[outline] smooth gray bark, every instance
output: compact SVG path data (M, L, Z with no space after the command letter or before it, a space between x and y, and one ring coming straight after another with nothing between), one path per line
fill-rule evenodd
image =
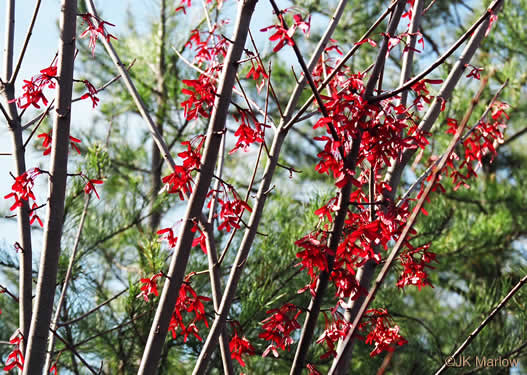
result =
M0 91L7 104L8 126L11 135L15 166L16 175L19 176L26 172L25 153L23 142L21 121L16 106L15 102L7 103L15 99L13 76L14 42L15 20L15 0L10 0L6 2L6 12L5 35L3 70L3 77L4 85L0 85ZM19 243L22 249L19 256L19 328L26 339L28 333L31 320L32 302L32 254L31 231L29 217L29 205L27 201L23 200L21 205L17 210L17 221L19 237ZM21 350L24 350L26 343L25 340Z
M269 155L260 186L256 195L254 207L233 265L229 277L216 317L196 364L193 374L203 374L206 370L206 363L212 355L219 336L224 328L228 314L235 296L236 290L253 243L262 217L265 204L276 168L278 164L281 148L290 128L289 124L298 103L301 94L307 83L305 74L302 79L296 86L292 94L273 140ZM347 0L341 0L336 9L334 15L308 64L308 71L312 72L330 39L347 4Z
M300 375L305 366L305 361L308 354L317 322L323 298L326 292L333 266L334 256L328 256L328 270L320 272L314 296L311 301L307 310L306 316L290 373L290 375ZM328 242L328 247L334 254L341 240L345 220L348 213L348 209L351 191L353 183L349 182L339 191L338 208ZM382 43L370 77L365 88L365 97L372 95L375 87L383 69L387 53L388 45L388 41L386 37ZM358 136L353 140L352 149L344 162L344 169L354 171L356 167L356 161L359 153L362 134L361 131ZM406 3L406 1L399 0L393 12L386 30L387 35L393 35L397 28Z
M184 276L192 245L194 234L192 229L202 215L202 210L211 182L226 121L239 61L243 52L248 32L250 22L257 0L248 0L239 3L238 11L233 41L229 48L223 67L218 90L218 95L215 101L209 124L202 164L194 189L189 201L185 215L183 224L169 269L145 349L138 373L142 375L156 374L158 364L170 321Z
M26 360L23 375L35 375L43 372L47 373L44 364L49 329L50 325L56 286L57 272L61 243L67 177L72 91L75 48L77 0L63 0L61 4L60 29L60 39L58 61L58 85L56 101L57 105L56 114L53 125L53 136L51 156L48 203L38 281L36 291L35 309L33 313L26 352Z

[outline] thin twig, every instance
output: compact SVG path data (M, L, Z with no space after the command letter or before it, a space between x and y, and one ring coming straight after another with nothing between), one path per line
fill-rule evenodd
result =
M132 323L141 318L150 312L150 310L141 313L124 322L117 325L104 331L100 332L85 339L79 342L74 344L74 347L79 347L99 337L104 336L107 334L120 329Z
M96 371L95 371L77 351L74 346L73 346L63 338L55 331L57 330L53 330L50 328L51 332L65 345L67 349L73 353L75 357L77 357L92 374L97 375L100 373Z
M320 85L319 90L322 91L340 71L344 67L347 62L355 53L360 47L361 45L355 44L342 59L324 81ZM397 2L394 1L385 11L382 15L380 15L377 19L367 31L361 36L360 40L364 40L364 39L369 37L372 32L377 28L388 14L391 14ZM287 123L284 127L289 128L299 121L301 117L313 102L315 100L315 96L313 94L303 105L297 112Z
M28 28L27 32L22 49L12 76L8 79L10 84L14 84L22 64L25 54L27 48L29 43L38 14L41 3L41 0L37 0L30 24Z
M55 314L51 322L50 328L54 330L57 328L57 324L59 320L62 308L64 304L69 283L72 274L74 262L75 262L78 248L88 210L90 200L90 196L88 193L85 197L85 202L75 238L73 248L71 253L60 296L56 307ZM54 335L50 333L48 340L48 351L46 355L46 359L44 368L48 371L51 365L51 357L54 347Z
M19 299L18 297L17 297L13 294L5 287L1 285L0 286L0 294L4 293L8 295L10 297L16 302L18 303Z
M438 67L451 55L467 40L471 37L476 29L502 6L503 0L494 0L487 10L464 34L442 55L438 59L422 72L404 84L393 90L376 96L367 97L366 100L372 103L380 101L394 96L408 89L416 83L425 78L430 73Z
M460 138L456 144L456 146L464 142L480 124L487 115L495 102L502 92L508 83L508 79L498 90L488 104L485 110L476 123L476 124L471 127L464 136ZM425 170L421 175L409 188L403 195L397 204L397 208L408 199L410 195L428 176L431 172L437 165L440 161L444 153Z
M65 322L59 322L57 323L57 327L62 327L77 323L93 313L99 310L129 290L129 288L126 288L121 291L88 311L75 318Z
M44 113L40 115L40 118L37 124L33 129L28 137L24 143L23 147L26 148L26 147L42 123L43 121L49 113L52 108L55 101L55 99L53 99L48 107Z
M441 374L455 358L461 354L471 342L496 315L521 288L527 281L527 275L525 275L509 292L500 302L480 324L455 351L435 373L435 375Z

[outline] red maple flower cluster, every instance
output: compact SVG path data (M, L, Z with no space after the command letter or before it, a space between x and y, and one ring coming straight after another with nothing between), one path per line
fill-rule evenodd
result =
M232 228L240 229L239 223L242 215L245 210L252 212L251 208L239 195L231 185L227 185L221 182L219 191L211 190L208 195L215 198L220 207L220 211L218 215L216 215L221 221L218 227L218 230L225 230L226 232L230 232ZM207 207L211 209L212 198Z
M8 356L5 363L6 363L4 367L4 371L8 372L9 371L16 367L20 370L23 370L24 362L24 355L21 350L21 348L24 339L22 333L17 329L10 339L9 343L15 346L11 352Z
M261 29L260 32L266 32L270 30L275 30L274 34L268 39L271 41L278 41L278 42L273 49L273 52L277 52L281 50L286 44L293 46L295 42L292 38L296 30L299 29L308 37L309 36L310 28L311 17L309 16L304 19L301 14L293 14L293 24L288 28L284 28L285 23L282 15L288 11L287 9L282 11L283 12L277 16L280 20L280 25L272 25Z
M191 187L192 178L191 173L187 169L182 166L176 165L174 168L174 172L162 178L162 181L165 186L166 191L171 194L177 193L182 201L184 198L184 194L192 193L192 185Z
M187 150L178 154L183 160L183 165L174 165L174 172L162 178L162 181L165 185L165 190L170 194L177 193L182 201L184 199L184 195L192 192L192 171L199 169L202 149L206 139L205 135L199 135L188 141L182 142L182 145L187 147Z
M321 373L317 370L315 366L309 363L306 366L306 367L308 371L308 375L322 375L322 373Z
M53 89L56 87L57 65L56 56L50 66L41 70L39 74L33 77L29 80L24 80L24 85L22 86L23 94L19 97L10 102L16 101L18 108L25 109L31 105L39 109L40 107L39 103L41 100L45 107L49 103L43 92L45 88Z
M359 324L359 331L364 331L369 330L369 332L366 336L362 338L366 344L374 345L374 349L370 354L371 358L385 351L389 352L393 352L396 346L401 346L407 344L407 341L399 333L400 329L397 325L393 325L391 317L385 309L371 309L366 312L364 319L365 321Z
M89 34L90 39L89 42L89 47L92 52L92 56L94 56L96 43L100 35L108 42L112 39L118 40L115 36L107 32L105 25L111 26L115 26L115 25L105 21L100 20L98 17L89 13L79 14L79 15L87 26L87 29L79 36L82 38Z
M319 218L318 229L294 243L302 249L296 256L301 259L302 269L306 269L310 277L310 282L301 292L308 290L313 294L320 272L330 272L330 279L334 285L338 301L335 310L344 303L343 299L355 300L367 292L356 279L356 270L370 262L380 263L382 259L381 249L387 250L389 242L398 240L410 214L409 201L396 205L390 197L391 186L380 178L384 171L406 151L426 148L430 134L420 129L410 108L414 107L419 111L433 99L427 84L440 84L440 80L425 79L411 86L416 96L410 107L406 107L393 98L371 103L365 99L364 73L353 73L343 70L328 84L328 95L322 97L327 113L317 121L312 128L323 130L325 134L317 136L314 140L324 142L323 150L318 154L319 161L315 168L320 173L334 177L336 187L340 189L349 184L354 185L354 190L350 195L339 243L329 247L329 234L336 212L341 211L341 197L337 194L314 212ZM393 344L401 345L407 342L398 334L398 327L392 327L387 315L371 309L361 327L371 326L371 331L366 339L367 343L376 345L372 356L386 350L393 350ZM414 285L420 286L430 285L425 270L435 255L424 248L414 249L407 238L404 243L405 252L401 260L404 270L399 286ZM334 316L330 319L326 318L326 329L317 342L326 344L328 350L324 356L335 356L335 345L348 331L348 323ZM313 73L314 82L321 82L333 66L326 61L320 61ZM353 156L353 168L346 168L344 161L350 158L357 139L361 139L358 153ZM408 33L393 36L386 35L392 48L407 37ZM365 39L357 44L369 43L375 46L375 42ZM281 41L288 40L280 33ZM417 234L412 228L410 235Z
M429 88L428 90L427 84L440 84L444 81L440 80L428 79L424 79L414 84L411 88L414 92L416 94L416 98L414 99L413 104L417 109L419 111L423 110L424 106L422 101L429 105L434 97L430 94ZM442 111L444 108L442 106Z
M259 334L259 337L267 341L271 342L261 356L266 357L271 352L275 357L279 357L278 349L285 350L289 350L290 346L293 342L291 335L294 331L301 328L301 327L297 320L302 312L298 307L290 303L288 303L277 309L272 309L266 312L271 316L263 320L263 332Z
M216 87L214 82L214 78L208 75L202 74L195 80L182 80L183 84L184 84L192 89L182 88L182 93L189 96L189 98L181 103L184 108L184 115L188 121L195 119L200 115L205 118L210 118L210 111L214 103Z
M427 250L431 244L427 244L408 251L401 255L400 262L403 267L403 271L397 283L398 288L403 288L409 285L416 285L420 291L422 287L427 286L427 285L433 287L428 278L428 275L425 268L434 269L434 267L429 265L432 261L436 261L436 254L432 252L428 252ZM419 258L415 257L420 254Z
M42 228L43 226L42 221L36 212L40 207L37 205L35 196L32 190L34 186L36 177L43 173L39 168L32 168L16 178L11 188L12 192L4 196L4 199L14 198L16 200L10 208L11 212L17 208L22 206L22 201L27 201L28 203L32 203L29 213L30 217L30 224L33 224L36 220Z
M159 295L157 287L157 279L161 278L163 275L162 273L158 273L148 278L141 278L140 281L143 285L140 287L141 293L136 297L140 298L141 296L147 303L149 300L149 295L152 294L157 297Z
M172 228L164 228L157 231L157 234L161 236L161 240L166 240L168 243L170 248L174 248L176 245L177 241L177 237L174 236L174 233Z
M505 120L509 118L505 111L509 105L499 101L494 103L491 115L492 121L480 121L476 127L464 141L465 151L464 161L460 167L465 167L475 175L475 171L471 171L469 165L471 163L476 162L478 166L482 165L484 157L488 155L492 158L497 154L496 150L497 146L503 142L503 132L506 127Z
M202 338L199 335L199 330L196 324L202 321L208 329L209 327L205 312L203 302L208 302L212 299L203 296L199 296L190 285L190 278L188 275L181 286L179 295L169 326L169 331L174 339L177 337L176 332L180 329L181 333L184 337L184 342L186 342L189 335L192 335L202 342ZM183 313L193 313L193 318L185 324L184 322Z
M206 235L199 227L197 223L195 223L192 229L192 232L199 232L200 235L194 238L193 240L192 247L197 246L199 245L204 254L207 254L207 239Z
M484 158L489 157L491 162L497 153L496 147L503 142L503 132L506 127L505 120L509 119L509 115L504 111L508 108L507 104L497 101L492 105L491 121L486 121L482 120L463 137L464 154L458 168L455 164L455 161L460 159L456 153L452 153L444 168L441 172L452 179L455 191L461 186L469 188L467 181L473 177L477 177L476 169L482 166ZM456 119L447 118L447 134L455 135L459 124ZM436 184L444 193L445 190L438 181Z
M481 68L474 66L470 64L466 64L466 67L470 67L471 69L469 73L467 75L468 78L472 77L475 79L480 80L480 72L484 70L484 68Z
M235 147L228 153L231 154L235 152L240 149L247 152L250 145L254 143L262 143L264 140L264 132L266 125L259 123L256 119L254 115L250 112L246 110L238 109L238 116L234 116L235 120L239 122L240 124L234 135L238 138ZM254 125L254 129L251 125L251 121Z
M218 35L219 24L213 25L211 30L203 32L196 29L192 30L191 35L185 46L190 50L194 50L195 54L193 61L197 66L206 68L206 72L210 75L216 76L219 73L221 62L226 56L228 47L228 41L222 35Z
M246 337L242 335L240 337L239 332L241 329L241 325L236 321L231 323L234 329L234 333L230 340L229 347L231 354L231 358L237 360L241 367L247 366L242 357L243 355L247 355L251 356L255 354L255 349Z
M330 251L326 244L327 238L327 234L324 232L318 231L320 232L311 233L296 241L295 245L305 250L296 253L296 257L301 259L301 270L306 269L312 280L317 277L318 272L327 271L328 267L327 258Z
M88 92L84 94L81 96L81 100L89 98L92 100L92 108L96 107L99 101L99 98L95 95L97 95L98 91L88 80L82 80L82 82L85 86L88 91Z
M267 79L268 80L269 79L268 75L265 70L259 62L255 63L251 59L251 68L248 73L247 72L246 78L251 78L256 82L257 82L256 86L259 94ZM261 76L261 80L258 84L258 79L259 81Z
M182 88L182 93L190 97L181 103L184 108L185 117L190 121L199 117L208 118L216 97L216 82L219 78L222 66L221 64L227 53L227 46L228 41L222 36L217 34L218 25L216 24L207 32L202 32L196 29L192 30L191 35L185 46L189 50L193 49L195 53L193 60L197 67L203 68L202 72L197 79L191 79L183 80L184 84L190 88Z
M325 329L321 336L315 341L319 344L325 344L328 349L321 357L321 359L324 359L332 357L336 357L337 353L336 349L336 345L338 345L339 340L344 339L349 331L350 324L341 319L337 317L337 314L331 314L331 317L328 318L328 314L324 313L325 323Z
M81 173L80 175L86 182L84 189L85 194L91 194L91 192L94 192L97 198L100 199L100 197L95 187L95 185L99 185L104 183L102 180L98 179L89 179L88 177Z
M192 1L190 0L181 0L180 5L175 10L176 13L180 11L182 11L185 15L186 13L187 8L190 8L192 4ZM216 0L216 5L218 9L218 10L222 7L224 0ZM213 0L206 0L206 4L210 4Z
M52 132L51 130L47 133L42 133L37 136L37 138L42 138L42 147L44 147L43 155L47 155L51 153L52 139ZM76 143L81 143L81 140L78 139L72 136L69 136L71 148L77 152L80 155L80 151Z

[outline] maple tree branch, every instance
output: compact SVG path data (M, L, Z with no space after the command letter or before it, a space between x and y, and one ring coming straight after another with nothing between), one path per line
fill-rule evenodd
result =
M71 106L76 34L77 0L63 0L61 6L60 29L60 40L58 62L58 86L56 98L57 106L56 116L54 120L49 185L49 196L40 266L36 292L35 307L33 313L26 352L26 359L22 375L38 374L42 372L44 364L49 327L53 310L53 301L55 296L57 272L61 246L67 175L71 113Z
M495 102L501 94L504 89L508 84L508 80L507 79L498 90L493 97L489 102L485 110L476 123L467 131L465 135L458 140L456 146L464 142L472 133L479 125L487 115ZM413 191L428 177L431 172L440 161L443 154L436 161L425 170L421 175L408 189L397 203L397 207L398 207L407 200Z
M492 14L494 14L500 9L503 4L504 0L494 0L487 10L463 35L442 55L438 59L422 72L404 84L395 89L385 93L365 98L370 102L377 102L394 96L405 90L408 90L413 85L421 80L438 67L445 62L447 58L451 55L468 39L474 40L474 33L481 25L486 24L485 31L488 26L487 22ZM470 51L467 47L464 51ZM480 42L483 37L483 35L481 35Z
M344 67L346 63L355 53L360 47L360 44L355 44L342 59L328 76L321 84L318 91L322 91L340 71ZM313 94L303 105L297 112L295 115L288 119L287 124L283 127L289 128L302 119L301 117L308 109L315 99ZM393 9L397 2L393 2L385 11L372 25L362 36L359 40L363 40L368 37L393 10ZM331 19L335 20L335 16ZM339 17L337 20L341 18Z
M158 36L159 44L157 57L158 61L156 75L157 90L160 94L156 96L157 102L157 109L155 115L157 129L161 137L163 136L163 126L167 116L167 88L165 76L166 75L167 65L165 50L166 46L166 24L167 20L166 13L166 0L161 0L159 10L159 19ZM161 211L156 205L157 196L161 188L162 178L162 160L159 148L154 141L151 146L150 181L151 186L150 191L151 199L150 210L153 213L149 219L149 226L151 231L154 232L158 229L161 219Z
M291 368L290 375L300 375L304 368L306 359L315 329L323 298L326 292L333 267L334 259L334 255L327 255L327 269L319 273L317 284L314 297L311 299L302 329L294 360ZM352 181L348 181L340 190L338 194L337 212L335 216L328 242L329 253L335 254L341 238L346 217L348 213L348 205L352 188ZM376 84L380 79L382 70L386 59L388 48L388 38L385 37L380 47L372 72L366 85L364 96L367 97L372 93ZM362 130L359 129L358 135L353 140L352 149L344 161L344 169L350 171L354 171L359 153L362 136ZM386 34L392 35L396 30L407 2L398 0L391 18L386 30Z
M342 364L346 357L346 353L351 349L354 336L357 332L361 320L370 304L373 300L380 286L384 280L395 259L407 240L409 234L422 208L437 180L441 171L446 164L458 141L461 137L472 112L479 100L486 84L482 84L479 91L472 100L468 109L456 132L440 162L434 170L431 178L428 184L413 210L404 228L384 264L368 294L365 298L356 315L348 333L344 339L330 370L328 375L335 375L337 370Z
M490 313L479 325L466 339L445 362L435 373L435 375L441 374L444 370L448 368L448 364L450 360L455 360L455 358L461 354L471 342L496 315L521 288L527 281L527 275L526 275L518 281L518 282L500 302Z
M15 98L14 83L8 81L12 74L14 52L13 48L15 28L15 0L10 0L6 2L6 22L4 54L4 65L3 70L4 80L0 86L0 91L6 102L7 108L2 107L2 111L6 118L11 136L15 166L17 176L23 175L26 171L25 149L23 145L22 129L20 119L16 105L14 101ZM32 252L31 231L29 217L29 204L26 200L22 200L22 204L16 209L19 241L24 251L19 253L19 323L19 327L24 337L28 334L31 320L32 308ZM22 352L26 344L24 341L21 345Z
M71 253L60 296L56 307L55 314L51 322L50 330L56 330L63 304L65 300L69 282L71 278L73 267L81 237L82 232L87 214L90 200L90 195L85 195L85 202L78 227L72 251ZM50 333L48 340L48 347L46 355L44 370L45 368L48 372L51 365L52 355L55 342L53 333Z
M180 233L170 265L160 298L158 306L139 368L138 375L147 375L155 373L167 333L169 324L183 279L190 253L194 236L192 229L194 225L193 220L201 216L203 205L211 183L223 132L224 131L238 66L237 62L243 52L252 15L257 1L253 0L248 0L239 4L233 40L229 47L223 66L219 86L217 91L220 95L216 97L209 123L200 169L194 189L189 201ZM200 356L197 363L205 368L209 358L204 359Z
M58 328L62 327L77 323L93 313L97 311L119 297L127 291L130 289L126 288L124 289L113 296L104 301L90 310L73 319L63 322L57 322L56 324Z
M4 57L3 64L3 73L4 79L2 83L3 86L8 86L12 74L13 66L14 44L15 22L15 0L7 0L6 3L5 13L6 15L5 23L6 27L5 34Z
M216 311L218 311L222 296L220 275L221 273L221 265L218 261L218 254L216 244L214 238L214 220L216 209L218 195L214 194L210 207L208 221L205 225L209 228L205 233L206 238L207 256L209 276L211 285L211 291L214 309ZM225 374L234 374L231 355L229 347L229 343L226 329L224 328L219 340L223 369ZM216 174L221 178L223 171L225 151L226 134L223 132L220 146L218 162ZM215 184L214 190L218 191L220 183L219 177Z
M270 190L272 179L278 163L281 149L288 132L286 125L293 114L305 85L305 80L301 80L296 85L292 93L277 131L274 136L265 170L255 200L255 204L231 269L229 277L222 299L221 304L201 352L196 366L194 370L194 375L203 373L206 366L204 362L211 356L221 331L225 325L228 313L234 299L238 283L240 279L261 220L266 200ZM333 17L317 46L308 64L308 71L311 72L315 67L339 21L347 0L340 0L337 6Z
M78 358L81 362L91 373L95 375L99 375L101 371L97 371L93 369L90 365L79 353L72 344L67 341L59 334L54 330L50 328L50 329L54 336L58 338L66 347L67 349L73 353L76 358Z

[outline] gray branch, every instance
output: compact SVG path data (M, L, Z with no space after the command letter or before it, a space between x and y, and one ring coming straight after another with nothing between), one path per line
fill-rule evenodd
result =
M63 0L61 6L60 29L60 40L58 60L58 87L56 100L57 106L56 115L53 125L53 139L49 183L49 197L37 287L35 304L26 352L26 360L23 375L33 375L47 372L44 366L48 335L51 319L56 286L58 263L60 254L67 176L72 93L76 32L77 0Z

